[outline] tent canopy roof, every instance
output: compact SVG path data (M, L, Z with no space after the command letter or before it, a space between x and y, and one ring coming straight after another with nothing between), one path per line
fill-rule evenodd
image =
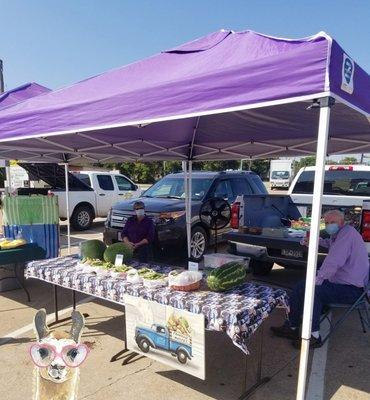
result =
M51 90L35 82L31 82L17 87L2 93L0 93L0 109L10 106L38 95L45 93L52 91Z
M65 88L28 100L0 112L0 157L50 161L68 159L77 162L82 160L108 162L126 160L190 159L198 160L315 154L318 119L318 109L307 109L313 99L330 96L337 100L332 112L329 147L329 152L370 151L370 77L342 49L333 39L323 32L308 38L293 40L269 37L252 31L237 32L222 30L121 68L115 69Z

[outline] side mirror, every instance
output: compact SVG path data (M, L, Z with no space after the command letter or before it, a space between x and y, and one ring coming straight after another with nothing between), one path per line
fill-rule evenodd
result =
M133 190L135 191L139 189L138 185L134 184L133 187L132 191Z

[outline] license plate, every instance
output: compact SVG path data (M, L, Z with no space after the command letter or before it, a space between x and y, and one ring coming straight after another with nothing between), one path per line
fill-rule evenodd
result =
M117 236L117 240L120 241L122 241L122 233L120 232L118 232Z
M303 258L303 252L299 250L283 249L282 248L281 253L282 255L288 257L299 258Z

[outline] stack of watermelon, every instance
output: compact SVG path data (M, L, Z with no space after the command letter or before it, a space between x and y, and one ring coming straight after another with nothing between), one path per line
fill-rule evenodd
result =
M244 282L246 278L246 267L244 263L232 261L223 265L220 267L215 269L208 275L207 280L207 284L210 290L215 291L225 291L230 289Z

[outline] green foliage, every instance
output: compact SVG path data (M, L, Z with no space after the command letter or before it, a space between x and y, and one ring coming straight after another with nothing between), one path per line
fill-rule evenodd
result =
M358 162L357 158L353 157L346 157L339 161L341 162L338 163L346 165L358 164Z

